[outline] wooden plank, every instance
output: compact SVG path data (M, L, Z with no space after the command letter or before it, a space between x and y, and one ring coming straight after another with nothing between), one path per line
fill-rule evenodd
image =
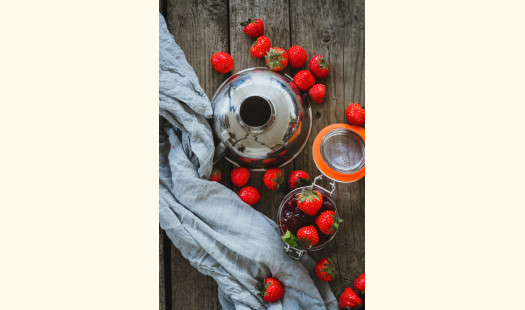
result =
M199 272L181 255L178 249L171 245L171 250L172 258L171 262L172 274L172 310L185 309L221 309L218 298L217 285L214 279Z
M165 17L166 17L167 9L167 0L159 0L159 12Z
M166 280L165 282L166 275L165 262L164 257L165 253L164 248L164 238L162 229L159 228L159 310L166 310Z
M235 70L241 70L252 67L260 67L267 66L263 58L256 59L252 57L249 51L252 43L256 40L246 35L243 31L243 26L238 25L243 21L249 18L258 18L262 19L265 25L265 35L270 38L273 46L280 47L287 50L290 45L289 18L289 2L285 0L259 1L255 0L245 1L239 0L230 0L230 46L231 54L235 61ZM252 172L248 185L255 187L261 192L261 200L253 207L275 221L277 220L277 212L280 202L290 190L285 182L277 191L272 191L266 188L263 181L264 172ZM292 163L282 168L286 178L293 169ZM289 67L282 71L289 74ZM238 192L237 187L234 191Z
M220 51L229 52L228 25L228 7L227 0L193 1L167 0L167 13L166 20L170 31L174 36L176 42L182 48L189 63L196 73L203 89L210 99L222 82L230 76L229 74L221 74L213 70L209 61L213 53ZM216 283L211 277L202 275L181 255L179 250L171 246L171 262L172 302L171 309L220 309ZM230 188L229 173L232 165L222 160L215 166L223 172L222 184Z
M314 176L320 174L312 159L312 145L316 135L321 129L330 124L346 122L344 111L349 103L358 102L364 105L364 0L343 1L333 0L322 2L303 0L291 0L290 12L291 16L291 42L302 46L307 52L309 59L316 54L321 54L331 62L331 75L326 79L317 81L326 85L327 90L326 102L322 105L312 104L313 120L312 133L307 146L295 161L295 168L302 168ZM333 258L342 277L330 284L337 298L342 292L359 274L364 272L365 263L364 246L364 179L357 182L349 184L338 184L334 196L342 217L345 221L334 241L327 248L311 255L316 259L326 256Z

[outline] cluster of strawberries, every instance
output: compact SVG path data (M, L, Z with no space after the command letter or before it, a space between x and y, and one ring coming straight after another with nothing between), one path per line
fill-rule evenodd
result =
M285 69L289 63L292 68L299 68L305 65L307 61L307 53L301 46L295 45L291 47L287 51L279 47L272 47L270 39L264 35L264 22L260 19L256 18L254 19L250 18L241 24L244 28L244 32L251 37L256 39L250 49L250 54L255 58L265 58L266 63L271 70L276 72ZM322 55L316 55L309 61L310 70L303 70L298 72L294 77L294 82L297 87L303 91L307 91L311 99L317 103L323 103L326 91L326 87L322 84L315 84L316 77L322 79L327 77L330 71L330 64ZM228 53L222 52L217 52L211 58L211 62L214 69L221 73L226 73L232 71L234 64L234 60Z
M256 18L254 19L250 18L241 24L244 28L244 32L251 37L256 39L250 49L250 54L255 58L265 58L266 63L272 71L280 71L287 67L289 63L292 68L301 68L307 63L307 53L301 46L297 45L291 46L287 51L279 47L272 47L270 39L264 35L264 22L260 19ZM326 95L326 89L325 85L316 82L316 78L323 79L329 75L330 71L330 64L322 55L316 55L309 61L309 70L301 70L293 78L295 85L300 89L307 92L312 101L319 104L323 103ZM234 59L228 53L222 52L217 52L211 56L211 63L214 69L221 73L226 73L231 71L234 66ZM363 125L365 121L365 112L359 103L353 103L348 106L345 112L348 122L354 125Z
M238 194L242 201L252 206L256 204L260 200L261 196L258 190L251 186L244 186L248 183L250 176L250 171L243 167L239 167L232 170L230 174L232 183L237 187L242 187L238 193ZM284 176L283 171L279 168L273 168L266 171L264 175L264 183L267 188L271 190L277 190L284 181ZM301 170L297 170L290 173L288 180L288 185L293 189L304 184L305 180L310 180L309 174ZM220 170L216 168L213 168L210 177L210 181L214 181L219 182L222 178L222 174Z
M352 287L347 287L341 295L339 299L339 306L343 309L349 309L361 307L363 303L361 297L357 294L365 294L365 273L363 273L354 280ZM260 284L256 286L257 293L263 296L263 299L267 302L275 302L284 296L284 287L275 277L268 277ZM329 258L323 258L315 265L315 270L316 274L322 281L329 282L335 278L336 274L335 268L332 262Z
M336 216L335 212L331 210L326 210L317 216L315 220L315 225L308 225L298 229L296 238L289 230L282 236L283 241L294 247L300 246L306 248L310 248L319 243L319 235L315 226L316 226L322 234L329 235L334 234L343 220ZM324 199L322 193L312 187L303 188L296 196L296 200L297 208L305 214L311 216L316 216L321 208Z

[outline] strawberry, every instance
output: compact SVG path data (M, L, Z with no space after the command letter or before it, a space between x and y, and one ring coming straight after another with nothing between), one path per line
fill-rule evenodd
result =
M335 215L335 212L330 210L322 213L318 216L316 220L316 224L320 231L325 234L333 234L339 227L339 223L343 222L343 220Z
M222 176L221 171L219 169L215 168L213 168L210 177L210 181L214 181L219 182L221 180Z
M250 176L250 174L249 170L243 167L238 167L240 168L236 168L231 171L231 180L234 185L238 187L242 187L243 186L247 183Z
M260 199L261 195L257 189L251 186L246 186L240 190L238 194L242 201L250 205L251 206L255 205Z
M349 309L356 308L362 306L362 302L361 298L357 295L357 293L350 288L346 288L342 295L340 297L339 302L339 306L343 309Z
M358 293L364 294L365 292L365 273L363 273L358 276L353 283L353 289Z
M299 242L299 243L308 248L309 248L317 244L319 240L319 237L316 229L314 225L311 225L300 228L297 233L297 238Z
M254 19L250 18L245 21L240 23L241 26L244 26L244 33L248 35L253 38L256 38L260 36L264 35L264 24L262 20L257 18Z
M296 171L291 172L288 179L288 184L291 189L296 189L294 188L305 186L310 184L310 176L304 171L300 170L296 170Z
M211 61L212 66L217 72L224 73L230 72L233 69L234 65L234 61L232 57L232 56L227 53L223 52L218 52L214 54L213 54L210 61Z
M326 89L325 85L321 84L315 84L315 85L311 87L308 91L308 93L311 99L315 102L320 104L323 103L325 96Z
M312 73L308 70L302 70L297 73L294 77L294 82L301 90L306 91L315 84L315 78Z
M284 176L281 169L277 168L272 168L265 172L264 177L264 183L267 188L271 190L277 190L282 183L284 179Z
M348 106L346 110L346 116L349 123L355 125L363 125L365 122L365 111L361 106L361 105L357 103L353 103Z
M322 280L322 281L329 282L333 280L336 276L337 272L333 263L330 258L322 258L322 259L318 261L315 267L315 271L318 278Z
M261 36L256 39L256 40L251 47L250 50L251 55L255 58L259 58L264 57L264 56L268 50L269 52L271 45L271 43L269 38L265 36Z
M326 78L330 72L330 65L326 59L323 56L319 55L315 55L311 60L309 66L311 72L318 78Z
M297 195L297 204L298 208L306 214L312 216L316 214L321 207L323 202L323 196L319 191L315 190L311 187L304 189Z
M273 47L267 52L266 53L265 59L268 66L272 71L278 71L282 70L287 66L288 62L288 55L284 49L277 47Z
M274 302L283 297L284 291L282 284L276 279L271 277L269 277L265 279L263 284L256 285L257 291L258 289L257 293L263 296L263 299L267 302Z
M306 64L307 58L307 53L301 46L295 45L288 49L288 51L290 66L294 68L299 68Z

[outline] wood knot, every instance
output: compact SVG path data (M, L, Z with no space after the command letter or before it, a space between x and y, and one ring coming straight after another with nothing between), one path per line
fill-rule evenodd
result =
M316 119L320 119L321 117L321 113L320 112L316 112Z
M332 38L332 37L329 31L325 31L323 34L323 41L326 43L330 42Z

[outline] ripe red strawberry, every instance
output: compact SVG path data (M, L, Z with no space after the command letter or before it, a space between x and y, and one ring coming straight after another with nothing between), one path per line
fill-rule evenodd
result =
M314 225L311 225L300 228L297 233L297 238L300 243L304 246L308 248L314 246L318 243L319 239L319 237L316 229Z
M301 46L295 45L291 47L290 47L288 51L290 66L294 68L299 68L306 64L307 58L307 53Z
M298 187L306 186L310 184L310 176L304 171L300 170L296 170L296 171L291 172L288 179L288 184L291 189L294 189Z
M339 306L343 309L349 309L356 308L362 306L362 301L360 297L350 288L346 288L342 295L340 297L339 302Z
M255 58L259 58L264 57L264 56L268 50L269 51L271 46L271 42L269 38L265 36L261 36L256 39L256 40L251 47L250 50L251 55Z
M297 73L294 77L294 82L301 90L306 91L315 84L315 78L312 73L308 70L302 70Z
M308 92L309 95L311 99L315 102L320 104L324 102L325 95L326 89L325 85L321 84L316 84L310 88Z
M240 168L236 168L231 171L231 180L234 185L238 187L242 187L243 186L248 182L250 175L250 174L249 170L243 167L238 167Z
M348 106L346 110L346 116L349 123L355 125L363 125L365 122L365 111L361 106L361 105L357 103L353 103Z
M288 62L288 55L284 49L277 47L273 47L267 52L266 53L265 59L268 66L272 71L278 71L282 70L287 66Z
M315 267L315 271L318 278L322 280L322 281L329 282L333 280L336 276L337 272L333 263L330 258L322 258L322 259L318 261Z
M315 190L311 187L302 190L297 196L297 204L298 208L306 214L312 216L316 214L321 207L323 202L323 196L319 191Z
M238 194L242 201L250 205L251 206L255 205L260 199L261 196L257 189L251 186L246 186L240 190Z
M254 19L250 18L249 19L245 21L240 23L241 26L244 26L244 33L245 33L251 37L254 38L264 35L264 24L262 20L257 18Z
M330 72L330 65L326 59L322 56L320 55L316 55L311 59L309 67L311 72L318 78L326 78Z
M210 177L210 181L214 181L219 182L221 180L222 176L221 171L219 169L215 168L213 168Z
M263 284L258 284L260 285L256 286L257 290L257 293L263 296L263 299L267 302L274 302L283 297L284 291L282 284L276 279L271 277L267 277L269 278L266 278Z
M277 168L272 168L265 172L264 177L264 183L267 188L271 190L277 190L282 183L284 179L284 176L281 169Z
M343 222L343 220L335 215L335 212L330 210L322 213L318 216L316 220L316 224L320 231L325 234L333 234L339 227L339 223Z
M218 52L214 54L213 54L210 61L211 61L212 66L217 72L224 73L230 72L233 69L234 65L234 61L232 57L232 56L227 53L223 52Z
M365 273L363 273L358 276L353 283L353 289L358 293L364 294L365 292Z

